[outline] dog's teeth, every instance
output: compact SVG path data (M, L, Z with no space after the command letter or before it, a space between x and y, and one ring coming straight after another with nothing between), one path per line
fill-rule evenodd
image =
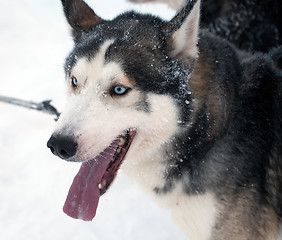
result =
M119 153L121 152L121 148L118 148L116 152Z
M124 145L126 141L126 139L124 138L120 138L119 145L120 146Z
M101 191L102 187L102 185L103 184L99 183L98 187Z

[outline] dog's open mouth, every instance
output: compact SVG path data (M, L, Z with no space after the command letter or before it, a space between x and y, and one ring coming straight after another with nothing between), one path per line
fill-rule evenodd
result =
M98 204L100 195L104 194L112 183L123 160L131 144L136 132L135 130L130 129L124 134L120 136L116 139L101 153L92 160L87 162L82 163L81 167L73 181L63 208L64 212L68 215L74 218L90 221L94 218Z

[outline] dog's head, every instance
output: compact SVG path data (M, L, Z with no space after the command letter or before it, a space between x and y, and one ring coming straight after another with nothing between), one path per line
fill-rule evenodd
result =
M47 145L54 154L66 160L83 162L80 170L74 181L64 208L65 212L73 217L89 220L94 217L100 194L104 193L113 181L119 167L126 157L124 164L135 164L143 159L149 158L153 151L159 149L171 139L179 130L181 126L189 121L191 97L188 80L191 74L193 64L197 56L197 43L200 1L192 1L175 16L170 22L165 22L158 18L150 15L141 15L134 12L125 13L110 21L104 20L97 16L91 8L81 0L62 0L65 14L72 29L72 34L75 43L74 48L66 60L65 69L69 95L67 105L58 122L55 130Z

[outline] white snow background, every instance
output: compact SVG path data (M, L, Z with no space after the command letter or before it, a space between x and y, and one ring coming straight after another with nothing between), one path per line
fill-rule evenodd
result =
M52 132L55 123L52 116L42 113L6 104L0 102L0 240L97 240L142 240L157 240L184 239L182 234L170 219L169 212L156 206L154 202L146 196L121 172L112 187L105 195L101 197L96 216L92 222L84 222L80 220L74 220L63 213L62 208L70 185L80 166L78 163L69 163L54 157L46 147L46 143ZM64 59L72 46L72 42L59 0L16 0L10 1L0 0L0 94L38 102L48 99L54 99L53 104L61 111L65 100L64 77L63 67ZM112 18L127 9L138 9L139 11L159 14L163 17L169 19L174 13L162 5L145 5L139 6L131 4L123 0L87 0L97 14L107 19Z

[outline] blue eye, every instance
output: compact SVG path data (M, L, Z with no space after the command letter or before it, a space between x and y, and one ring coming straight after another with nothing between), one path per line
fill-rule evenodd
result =
M71 83L73 88L77 88L78 84L78 82L76 78L75 77L71 77Z
M121 86L115 86L113 90L114 94L119 95L123 95L127 93L128 89L128 88Z

